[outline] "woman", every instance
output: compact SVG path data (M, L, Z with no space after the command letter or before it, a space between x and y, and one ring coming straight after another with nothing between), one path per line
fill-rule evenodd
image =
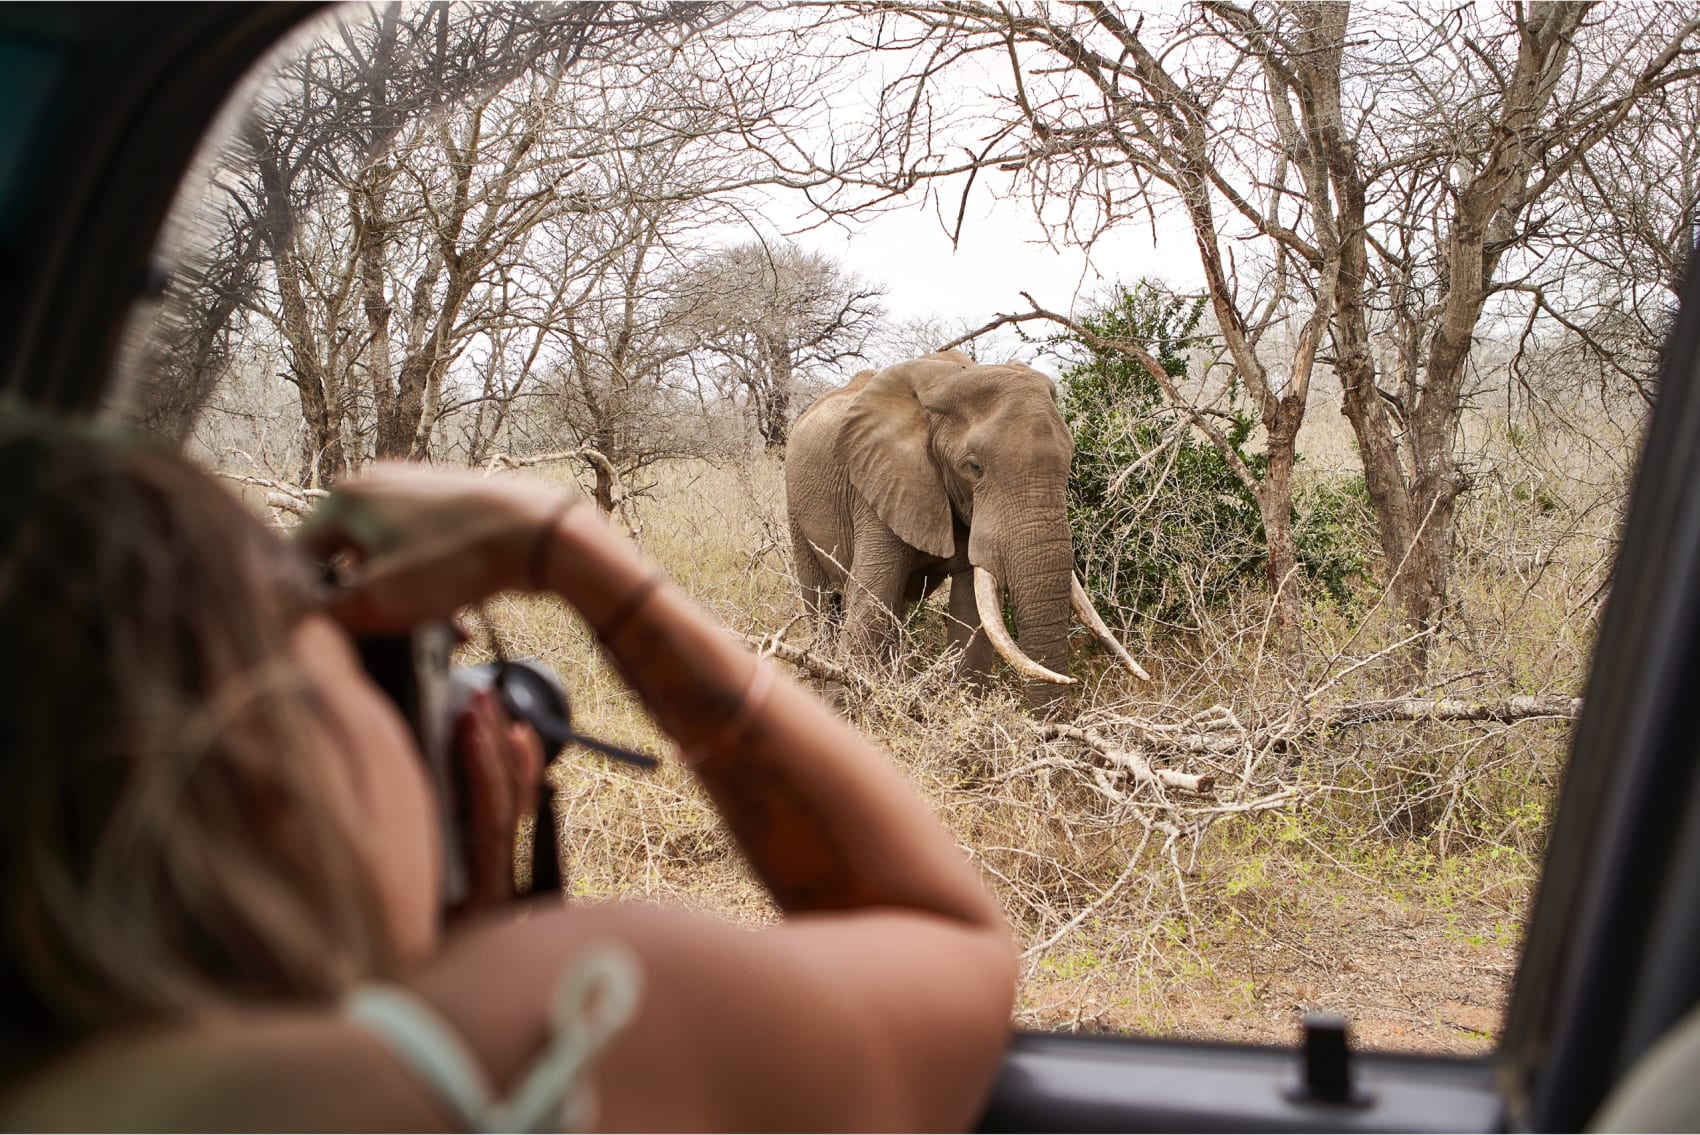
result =
M206 476L172 455L37 424L0 430L0 626L11 662L0 731L4 907L0 1121L10 1128L424 1129L580 1125L605 1129L960 1128L974 1120L1001 1055L1014 988L1014 954L1002 920L950 839L884 758L808 693L753 656L650 568L582 499L539 484L387 465L341 487L301 531L302 556L279 542ZM639 905L504 904L444 925L437 894L443 854L419 757L396 710L362 673L348 635L399 631L505 588L552 591L578 610L686 759L787 919L755 933L677 910ZM481 828L468 843L476 876L502 877L484 847L510 847L514 819L537 789L537 746L484 699L472 705L462 735ZM325 595L304 565L340 561L340 587Z

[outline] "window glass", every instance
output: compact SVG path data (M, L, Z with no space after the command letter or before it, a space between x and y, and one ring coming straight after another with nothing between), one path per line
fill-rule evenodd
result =
M9 232L16 225L12 213L32 134L40 118L51 104L50 98L63 67L60 54L41 45L12 40L0 42L0 104L7 108L0 120L0 232Z
M161 259L173 267L169 299L132 346L137 378L116 411L195 454L280 526L295 524L339 477L390 457L526 471L579 486L684 586L815 684L907 770L1002 902L1024 951L1018 1025L1286 1042L1306 1009L1344 1012L1369 1047L1473 1053L1495 1045L1615 548L1630 471L1700 198L1695 87L1678 64L1695 35L1678 9L1556 10L1520 24L1500 8L1112 9L963 3L943 22L922 7L751 10L672 4L340 7L268 60L186 184ZM642 780L571 761L552 772L573 897L668 896L751 923L776 917L684 772ZM787 499L786 461L797 481L906 476L887 496L933 494L942 524L888 635L809 591L834 575ZM504 635L563 674L590 731L638 747L661 742L577 622L550 603L513 601L497 611ZM812 403L856 378L893 395L874 473L796 429ZM974 383L902 386L894 365L940 349L961 352ZM971 625L997 621L1025 657L1073 684L1023 679ZM969 600L976 565L995 583L984 619Z

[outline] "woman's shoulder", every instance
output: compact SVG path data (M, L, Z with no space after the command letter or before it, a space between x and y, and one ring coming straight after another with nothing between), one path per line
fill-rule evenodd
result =
M588 1008L566 1030L582 1038L620 1030L643 992L642 966L619 938L688 944L687 926L701 923L658 908L616 908L580 913L557 908L533 918L492 918L451 937L437 955L419 965L401 982L357 986L342 1003L211 1015L190 1023L152 1025L107 1033L7 1084L0 1084L0 1130L444 1130L461 1125L436 1060L421 1060L419 1052L448 1052L465 1065L464 1077L487 1085L494 1099L509 1097L559 1032L561 1011L585 1000ZM624 1002L618 1019L600 1019L614 1002Z
M355 988L343 1003L216 1014L191 1022L142 1026L106 1033L0 1087L0 1130L439 1130L457 1126L451 1102L409 1051L432 1020L466 1050L476 1079L487 1079L496 1094L509 1093L550 1039L552 992L587 959L594 961L610 930L675 919L660 911L604 917L542 917L534 920L497 919L449 939L445 949L396 985L376 983ZM635 998L642 980L624 972L615 979L625 997ZM573 931L583 923L602 931L602 943L584 942ZM405 1014L375 1010L399 1005L411 1009ZM395 1028L374 1027L388 1018Z
M405 1071L383 1044L333 1011L322 1009L230 1014L185 1025L148 1027L95 1040L8 1086L0 1096L0 1128L11 1130L444 1130L449 1120L438 1102Z

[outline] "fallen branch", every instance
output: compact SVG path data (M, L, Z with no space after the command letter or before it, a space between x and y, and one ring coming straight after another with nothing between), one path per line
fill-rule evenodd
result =
M1026 949L1021 955L1022 960L1041 954L1055 945L1076 928L1103 908L1109 901L1139 870L1141 858L1150 838L1151 832L1148 828L1133 852L1121 874L1096 899L1079 910L1050 937Z
M823 681L836 682L852 687L864 695L873 692L873 687L867 679L806 649L782 642L772 635L763 636L744 634L739 636L760 654L777 657Z
M1309 801L1311 795L1296 788L1284 788L1250 800L1223 804L1213 804L1202 807L1188 807L1185 814L1190 817L1209 816L1221 816L1277 810L1291 803L1305 804Z
M1249 733L1231 709L1218 705L1194 714L1187 721L1172 724L1123 715L1098 717L1104 726L1133 733L1139 741L1152 748L1195 754L1207 753L1224 754L1239 751L1248 739Z
M1128 734L1147 749L1185 754L1227 754L1267 744L1285 744L1323 730L1392 721L1511 722L1548 719L1574 720L1581 710L1581 698L1519 695L1492 702L1463 699L1410 697L1368 700L1318 708L1303 723L1271 723L1248 730L1227 707L1214 706L1181 723L1167 723L1121 715L1098 718L1101 738L1109 734Z
M612 474L612 467L605 456L587 447L579 447L574 449L517 457L507 454L494 454L485 463L486 472L498 469L518 469L585 459L594 465L599 464Z
M278 511L290 513L298 517L304 517L312 512L318 502L330 494L324 489L308 488L276 480L223 471L215 471L218 477L239 484L264 489L266 505Z
M1420 698L1412 697L1374 700L1343 704L1315 714L1310 724L1312 729L1341 727L1384 721L1489 721L1503 723L1544 718L1573 720L1580 714L1582 699L1551 696L1514 696L1498 702L1480 702L1461 699Z
M1212 774L1188 774L1165 768L1153 768L1137 750L1117 746L1098 731L1057 724L1048 724L1037 727L1040 737L1047 740L1066 739L1078 742L1097 752L1113 765L1130 773L1138 783L1156 784L1197 795L1205 795L1214 790L1215 778Z
M276 491L268 491L265 496L265 504L276 511L289 513L304 520L313 510L314 506L312 502Z

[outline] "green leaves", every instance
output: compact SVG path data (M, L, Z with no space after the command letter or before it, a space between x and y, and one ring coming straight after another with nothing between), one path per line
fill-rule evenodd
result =
M1221 453L1164 394L1160 382L1124 344L1149 352L1175 387L1203 402L1204 383L1190 375L1192 357L1211 345L1211 336L1199 330L1205 313L1205 297L1176 295L1146 281L1117 289L1105 306L1078 320L1087 335L1065 334L1050 346L1079 360L1061 375L1061 409L1077 444L1070 482L1070 517L1080 566L1093 594L1133 614L1184 629L1249 585L1265 579L1267 543L1258 502ZM1323 476L1297 488L1293 533L1307 586L1342 604L1353 601L1353 584L1364 572L1375 529L1362 479ZM1247 451L1258 422L1233 380L1211 393L1209 415L1253 476L1262 477L1268 464L1264 453Z
M1062 375L1062 411L1077 444L1070 482L1070 512L1080 566L1095 592L1128 611L1183 625L1200 606L1213 606L1246 582L1260 578L1266 558L1260 514L1255 499L1230 469L1221 452L1190 427L1188 417L1167 403L1157 378L1130 352L1085 345L1079 336L1066 336L1058 345L1081 358ZM1096 340L1128 343L1148 351L1172 380L1187 379L1190 352L1209 343L1198 331L1204 310L1204 297L1175 296L1145 282L1118 289L1107 306L1079 321ZM1231 390L1223 430L1241 459L1257 474L1265 467L1263 456L1243 450L1256 422Z

